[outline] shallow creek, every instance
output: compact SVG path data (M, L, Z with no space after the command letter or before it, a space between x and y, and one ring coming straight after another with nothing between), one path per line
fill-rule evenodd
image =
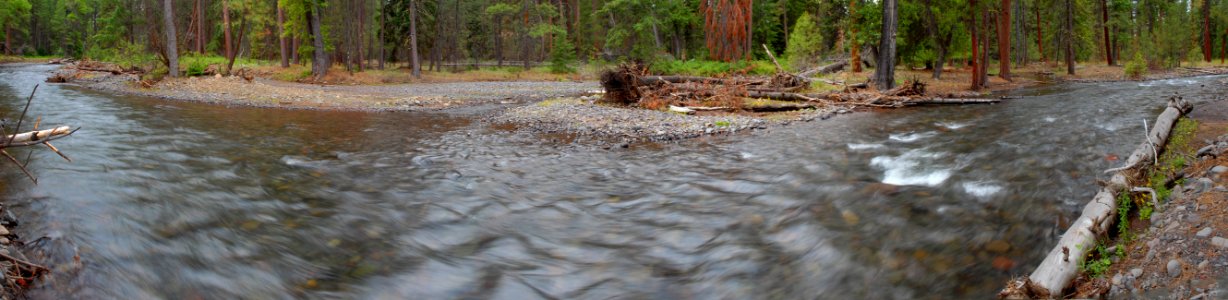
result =
M15 230L27 240L46 237L31 248L58 271L31 292L35 298L385 298L596 299L619 298L710 299L847 297L860 299L990 297L1010 277L1029 273L1097 188L1096 175L1125 157L1143 137L1143 119L1153 120L1167 96L1223 77L1128 83L1066 84L1016 91L1017 99L998 104L916 108L848 115L760 131L611 150L557 143L538 135L487 126L473 110L425 113L320 112L226 107L105 94L68 86L43 84L30 111L47 125L71 124L84 129L56 145L75 160L70 164L45 151L36 151L31 170L41 178L36 186L13 169L0 174L0 192L23 224ZM0 66L0 112L14 119L34 84L41 83L49 66Z

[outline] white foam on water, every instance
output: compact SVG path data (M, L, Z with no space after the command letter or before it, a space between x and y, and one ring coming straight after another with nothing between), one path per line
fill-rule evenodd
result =
M991 196L1001 191L1003 187L986 182L981 182L964 182L962 185L963 189L969 194L979 197L986 197Z
M940 122L936 124L943 127L944 127L948 129L954 130L966 127L970 125L969 123L944 122Z
M889 139L902 142L911 142L930 137L937 135L937 132L926 132L922 133L913 133L891 134L889 135Z
M1056 118L1052 117L1044 117L1043 120L1047 122L1051 123L1056 121Z
M850 150L859 150L876 149L886 147L882 144L868 143L849 143L847 145Z
M943 156L943 154L925 152L921 150L911 150L897 157L883 156L875 157L871 159L871 165L885 169L883 181L881 182L894 185L915 185L936 186L942 183L952 175L951 169L934 169L920 168L924 165L930 165L929 162Z

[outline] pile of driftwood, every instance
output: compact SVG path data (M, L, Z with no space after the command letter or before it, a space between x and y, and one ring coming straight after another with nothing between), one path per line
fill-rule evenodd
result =
M673 111L688 113L696 111L714 110L759 112L796 110L830 106L891 108L927 104L952 104L997 103L1000 99L970 98L952 98L934 97L927 94L925 83L915 80L906 81L904 85L885 91L870 90L865 83L844 85L842 90L819 93L805 93L812 81L804 76L780 72L770 77L726 77L668 76L650 75L643 66L623 65L617 68L603 72L601 76L601 83L606 92L604 101L620 104L637 106L650 109L668 108ZM775 100L777 104L759 105L747 105L745 99L762 99Z

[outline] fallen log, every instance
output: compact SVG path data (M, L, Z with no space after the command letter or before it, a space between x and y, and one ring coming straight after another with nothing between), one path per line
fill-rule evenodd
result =
M1117 193L1128 190L1130 186L1125 171L1130 168L1120 168L1112 174L1109 181L1084 208L1081 215L1072 224L1034 272L1030 276L1011 281L1006 288L999 293L999 298L1021 299L1026 298L1049 298L1064 297L1063 292L1078 274L1080 264L1095 247L1097 239L1113 227L1117 212ZM1179 97L1171 97L1167 107L1158 117L1153 128L1147 133L1149 141L1139 145L1126 161L1126 166L1131 168L1152 159L1153 152L1151 147L1160 147L1166 143L1177 120L1192 109L1190 104Z
M808 103L794 103L792 104L777 104L769 105L753 106L745 107L744 110L752 112L770 112L793 111L807 109L814 109L818 106Z
M983 98L921 98L909 101L910 104L915 105L926 105L933 104L937 105L946 104L989 104L1001 102L1001 99Z
M67 135L73 131L70 126L62 126L50 129L28 132L5 136L4 139L5 144L20 144L30 142L39 142L56 136Z
M803 77L808 77L812 76L816 74L828 74L838 72L844 69L848 64L848 60L843 60L838 62L823 66L812 69L798 74L798 76Z

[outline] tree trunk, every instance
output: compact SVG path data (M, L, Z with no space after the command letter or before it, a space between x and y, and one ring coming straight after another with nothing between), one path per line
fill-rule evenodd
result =
M999 73L999 77L1011 82L1010 67L1010 31L1011 33L1010 14L1011 0L1001 0L1001 6L999 10L998 23L998 32L999 62L1000 68Z
M991 31L987 30L980 31L982 35L980 39L982 43L982 48L979 66L980 69L978 73L980 77L979 81L982 87L987 87L989 83L988 69L990 53L990 43L991 45L990 37ZM990 19L992 15L988 6L983 8L982 15L982 19L985 24L989 24L992 22Z
M365 28L367 15L366 14L367 4L365 0L361 0L358 11L359 18L358 23L357 43L355 45L355 49L357 53L357 58L358 62L357 66L360 73L365 69L366 58L364 48L366 44Z
M898 23L898 9L897 0L882 0L882 29L880 39L877 63L874 80L878 90L883 91L890 89L894 87L894 72L896 48L896 38Z
M378 33L378 43L379 55L378 68L382 71L385 67L386 58L385 47L385 33L386 17L385 11L381 5L380 10L380 25ZM382 1L378 2L382 4Z
M165 48L168 67L168 75L173 78L178 76L178 67L177 44L174 21L172 0L163 0L164 24L164 29L166 36Z
M1109 27L1108 10L1107 6L1108 6L1107 0L1101 0L1102 22L1103 36L1106 61L1109 66L1115 65L1115 60L1111 43L1110 32Z
M418 53L417 32L417 0L410 0L410 27L411 59L412 65L411 70L414 78L421 78L420 62Z
M934 15L931 0L924 0L925 11L923 16L924 18L924 24L928 35L936 48L937 53L935 61L933 63L933 73L932 77L935 79L941 79L942 68L945 57L945 44L940 40L938 31L936 18Z
M279 41L280 51L280 57L281 67L285 68L289 67L288 42L284 32L284 8L280 7L280 2L278 2L277 13L277 32Z
M316 0L311 0L311 8L307 13L307 17L310 29L313 36L313 46L314 48L312 62L312 71L313 79L317 81L322 80L326 74L330 66L323 35L321 30L320 5Z
M239 45L243 45L243 40L247 31L247 15L248 10L245 5L242 9L243 15L240 19L240 28L237 39L234 41ZM240 49L234 49L232 46L236 44L231 44L231 54L227 61L227 65L225 70L227 74L230 74L234 64L235 60L240 52L241 46L239 47ZM229 32L229 25L227 29Z
M1204 19L1203 30L1203 46L1204 62L1212 62L1212 45L1211 41L1210 16L1210 4L1211 0L1202 0L1202 11Z
M1073 45L1074 41L1073 24L1073 0L1064 0L1065 4L1064 19L1064 30L1063 34L1065 38L1065 57L1064 57L1067 67L1067 73L1074 76L1075 72L1074 49Z
M501 68L504 62L503 50L502 37L502 16L496 15L494 19L495 26L494 39L495 48L494 49L497 62L497 66Z
M849 7L849 36L848 38L850 50L850 62L852 73L860 73L862 70L862 65L860 53L860 44L856 41L857 32L854 15L855 15L856 4L857 0L849 0Z
M978 29L980 26L977 16L978 12L976 0L969 0L969 9L971 20L971 26L969 26L970 33L972 54L970 59L972 71L971 76L971 90L978 90L982 87L981 78L979 73L981 69L979 65L980 56L979 54Z
M1038 51L1042 62L1047 62L1047 60L1044 49L1043 44L1043 30L1041 22L1040 11L1040 1L1038 0L1034 2L1035 13L1036 19L1037 43L1038 47Z
M10 55L12 54L11 47L11 28L7 25L5 25L4 30L5 35L4 48L4 54L6 55Z
M206 42L205 44L206 35L204 21L205 23L204 13L205 7L202 2L202 0L196 0L197 10L196 9L197 16L197 37L196 41L197 45L197 52L200 54L205 54L206 48L205 50Z
M222 7L223 30L224 40L224 56L229 62L234 56L233 46L231 32L230 14L228 4L229 0L222 0ZM230 71L228 67L224 72L228 74Z

